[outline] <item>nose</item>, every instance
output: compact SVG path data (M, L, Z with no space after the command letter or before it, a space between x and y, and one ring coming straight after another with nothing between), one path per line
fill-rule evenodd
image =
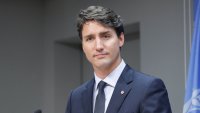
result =
M101 51L103 50L103 43L100 39L96 39L96 51L100 52Z

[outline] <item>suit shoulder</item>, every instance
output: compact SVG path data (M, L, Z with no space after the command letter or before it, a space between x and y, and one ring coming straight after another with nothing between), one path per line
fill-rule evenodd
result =
M85 82L81 85L77 87L73 90L73 93L80 93L86 89L88 87L89 87L93 86L94 82L94 79L92 79L90 80Z
M162 79L159 78L151 75L147 74L137 71L135 71L135 73L134 80L140 82L142 84L147 86L153 83L162 84L164 84L162 80Z

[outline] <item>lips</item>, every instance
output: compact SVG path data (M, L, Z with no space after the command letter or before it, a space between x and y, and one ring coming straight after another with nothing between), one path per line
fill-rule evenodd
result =
M102 58L108 55L108 53L98 53L93 56L97 58Z

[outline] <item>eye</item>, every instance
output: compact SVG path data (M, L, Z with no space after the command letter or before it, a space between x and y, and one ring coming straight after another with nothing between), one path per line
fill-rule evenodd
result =
M112 36L110 34L106 34L102 37L105 39L108 39Z
M91 37L89 37L85 39L87 40L85 41L91 41L95 38Z

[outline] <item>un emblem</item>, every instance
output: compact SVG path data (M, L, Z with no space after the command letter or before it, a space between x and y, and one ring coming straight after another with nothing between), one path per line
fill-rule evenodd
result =
M190 100L188 100L186 104L184 106L184 113L196 113L197 111L200 112L200 89L196 89L198 90L194 90L192 93L192 96Z

